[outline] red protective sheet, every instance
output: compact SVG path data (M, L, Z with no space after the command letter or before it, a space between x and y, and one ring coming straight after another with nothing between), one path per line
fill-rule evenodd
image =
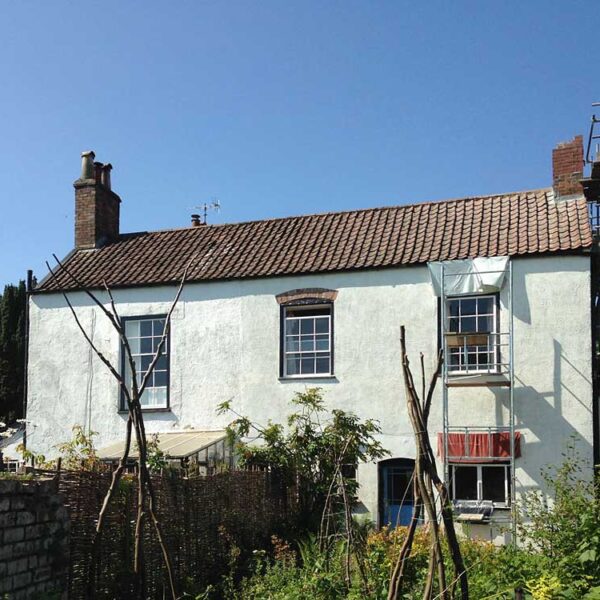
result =
M448 433L448 457L451 462L480 462L503 461L510 459L510 432L489 433L485 432L469 432L468 435L464 433ZM521 432L515 432L515 458L521 457ZM443 458L444 452L444 442L442 433L438 433L438 456Z

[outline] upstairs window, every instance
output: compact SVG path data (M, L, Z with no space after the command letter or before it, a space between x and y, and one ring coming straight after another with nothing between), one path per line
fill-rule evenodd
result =
M482 296L460 297L447 299L447 323L445 339L447 348L448 368L450 372L489 372L497 370L499 361L499 338L497 328L497 297L492 295Z
M327 376L333 374L332 355L332 304L320 305L309 304L300 306L282 306L282 376L287 377L302 377Z
M144 377L152 362L161 340L164 331L165 323L165 317L146 317L140 318L124 319L125 325L125 331L130 347L135 366L138 386L141 386ZM145 390L140 400L143 409L168 408L169 367L169 341L167 336L161 354L149 379ZM122 349L123 367L126 383L130 390L132 383L131 372L124 349ZM126 409L125 399L123 399L121 408Z
M459 464L450 465L451 472L452 492L453 501L492 501L495 506L506 507L510 506L510 466L506 464L477 465Z

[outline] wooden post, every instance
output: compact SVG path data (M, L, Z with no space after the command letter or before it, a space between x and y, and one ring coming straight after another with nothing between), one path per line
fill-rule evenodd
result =
M61 469L62 461L62 457L58 457L56 467L56 472L54 476L54 481L57 492L60 480Z

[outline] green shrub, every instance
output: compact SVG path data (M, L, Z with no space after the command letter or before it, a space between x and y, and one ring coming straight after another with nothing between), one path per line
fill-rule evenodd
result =
M537 574L539 578L545 575L548 582L554 575L561 583L560 591L554 592L556 597L572 600L583 598L594 586L600 586L600 500L598 483L587 477L582 459L572 444L565 451L563 465L548 468L543 475L553 500L549 501L541 492L537 491L525 495L522 502L521 520L518 525L519 537L524 548L531 555L541 555L546 558L545 571Z
M524 588L527 600L600 600L600 503L597 486L586 475L582 462L573 447L569 447L561 466L548 468L544 475L552 502L548 501L539 491L526 494L521 503L522 518L518 521L519 546L495 546L488 542L466 539L461 540L461 548L469 580L470 597L474 600L513 600L516 587ZM274 553L274 558L269 558L263 553L256 555L253 574L244 580L232 598L276 600L378 600L386 598L390 574L406 535L406 528L401 527L391 530L386 528L360 535L352 556L352 578L348 584L345 575L346 544L341 540L328 555L320 551L314 537L300 543L297 552ZM422 599L429 558L430 538L427 526L417 529L402 591L404 600L418 600ZM449 573L453 573L447 547L443 547Z

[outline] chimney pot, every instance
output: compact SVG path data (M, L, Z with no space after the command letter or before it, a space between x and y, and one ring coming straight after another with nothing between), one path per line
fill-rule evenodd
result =
M92 151L85 151L81 153L82 162L81 167L81 179L94 179L94 164L95 153Z
M107 190L111 190L111 174L112 166L109 162L102 167L101 176L101 183Z
M191 217L191 222L193 227L197 227L201 225L202 225L202 223L200 219L200 215L198 214L192 214Z
M101 183L101 178L103 166L103 163L99 162L95 162L93 163L94 169L94 178L96 182L97 183Z

